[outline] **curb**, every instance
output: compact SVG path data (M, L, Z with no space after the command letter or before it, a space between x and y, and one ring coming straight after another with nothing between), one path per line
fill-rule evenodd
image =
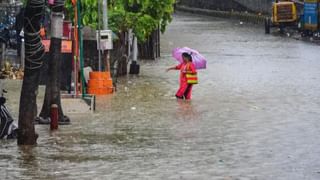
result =
M204 9L196 8L192 8L185 6L178 5L175 10L187 12L191 13L204 15L217 17L221 18L225 18L236 19L240 20L244 22L262 25L264 25L264 21L267 16L263 15L259 15L246 12L228 11L223 11Z

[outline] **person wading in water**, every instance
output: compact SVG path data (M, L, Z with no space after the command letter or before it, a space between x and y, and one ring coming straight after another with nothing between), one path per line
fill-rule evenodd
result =
M171 67L167 69L167 72L171 70L180 70L180 86L176 94L176 97L179 99L184 99L189 100L191 99L192 91L193 84L197 84L197 78L196 76L197 72L195 67L193 63L192 62L192 57L191 55L187 53L183 53L182 55L183 59L183 62L180 64L176 66Z

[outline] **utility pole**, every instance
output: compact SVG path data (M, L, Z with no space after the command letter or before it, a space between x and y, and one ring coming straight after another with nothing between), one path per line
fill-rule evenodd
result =
M102 72L100 71L102 70L101 66L101 22L100 24L101 17L100 19L101 15L101 5L99 0L98 2L98 42L97 46L98 50L98 71Z
M104 30L108 30L108 5L107 0L103 0L103 5L102 3L103 11L103 28ZM104 53L105 67L106 65L105 70L110 72L111 68L110 69L110 64L109 60L110 54L108 50L105 50ZM111 38L110 36L109 38Z
M103 26L104 30L108 30L108 16L107 12L108 14L108 9L107 0L103 0L103 7L102 5L103 9Z

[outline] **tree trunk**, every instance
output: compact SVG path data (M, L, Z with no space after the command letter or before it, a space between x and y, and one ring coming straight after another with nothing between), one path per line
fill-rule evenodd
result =
M61 105L60 82L61 78L60 76L62 56L61 51L61 47L63 23L63 7L64 1L55 1L55 4L52 9L51 30L50 56L48 66L48 80L46 86L45 97L40 115L41 119L48 119L50 116L50 109L52 104L57 104L59 111L59 124L64 123L68 124L70 122L68 118L64 115Z
M110 65L112 69L117 68L115 69L116 73L112 75L114 76L113 77L123 76L126 75L128 71L127 70L128 63L127 50L128 52L126 45L125 33L119 33L119 39L118 41L114 43L114 48L111 52L111 61Z
M139 58L144 59L149 59L154 60L159 57L160 57L160 32L159 28L153 32L152 33L148 38L146 42L142 43L139 43L138 48L139 46Z
M19 112L19 119L18 142L17 140L18 145L35 145L38 136L35 131L34 124L34 120L36 116L37 112L37 106L36 101L37 93L39 82L40 69L42 64L42 57L44 54L44 49L41 40L39 32L40 28L40 20L43 14L42 14L44 6L44 1L35 0L31 0L27 2L24 20L25 44L25 73L21 92Z
M45 98L43 104L42 109L39 117L46 118L50 117L50 108L52 104L57 104L59 108L59 119L63 117L63 112L61 107L60 88L60 82L61 58L62 56L60 51L61 47L61 39L53 38L51 38L50 53L49 52L50 58L48 64L48 80L46 84Z

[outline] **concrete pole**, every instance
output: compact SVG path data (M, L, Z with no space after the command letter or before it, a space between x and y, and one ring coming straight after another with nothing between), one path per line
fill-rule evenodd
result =
M134 36L133 47L133 61L136 61L137 63L138 55L138 45L137 38L138 37Z
M103 10L103 29L106 30L108 29L108 9L107 0L103 0L103 6L102 4Z
M104 30L108 30L108 7L107 0L103 0L102 6L103 12L103 28ZM110 57L109 59L110 55L109 53L106 49L106 51L104 51L104 57L106 65L106 71L110 71L111 70L110 65L110 60L109 62Z
M101 22L100 24L101 17L100 19L101 15L101 7L100 3L101 1L99 0L98 3L98 71L102 71L101 58Z

